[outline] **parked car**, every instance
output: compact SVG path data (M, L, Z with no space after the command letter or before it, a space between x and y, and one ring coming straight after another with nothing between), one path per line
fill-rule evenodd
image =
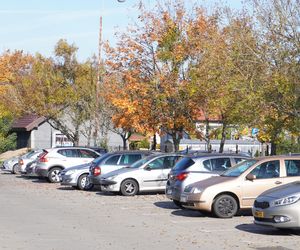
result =
M91 163L88 178L89 178L89 182L98 185L101 175L105 174L118 169L123 168L132 164L135 162L152 154L155 154L155 151L150 151L138 150L136 151L121 151L111 152L104 155L103 157L96 159Z
M47 178L49 182L55 183L60 181L59 177L59 173L64 169L68 167L76 166L84 164L89 163L96 158L97 158L101 155L99 153L91 149L82 147L59 147L57 148L53 148L44 150L43 154L39 158L36 165L35 171L38 176Z
M279 228L295 228L300 229L300 181L287 184L268 190L264 192L256 198L252 210L253 215L255 224L274 227ZM298 161L298 170L300 170L300 161Z
M247 160L240 163L224 172L221 176L217 176L201 181L186 186L180 197L180 202L184 207L205 212L211 212L218 217L223 218L229 218L235 215L241 209L251 208L257 196L268 189L285 184L300 180L300 173L299 166L300 156L273 156L271 157L267 157Z
M13 173L17 173L18 169L18 164L19 158L17 157L14 157L10 158L4 161L2 164L1 170L7 172Z
M132 196L140 192L147 191L164 191L169 171L182 156L175 154L156 154L147 157L138 161L130 166L126 168L121 169L102 175L99 182L101 186L101 191L115 192L119 192L123 195L128 196Z
M37 160L39 156L43 153L43 150L40 149L32 151L29 155L28 155L24 157L20 157L18 163L19 172L22 174L26 174L26 169L27 165L30 165Z
M93 184L91 184L88 177L90 165L90 163L86 164L85 164L77 166L66 168L62 170L59 176L61 184L62 185L73 186L71 187L77 188L81 190L89 190L93 188Z
M20 163L33 161L37 156L37 154L43 152L40 150L32 150L18 157L13 157L3 162L2 166L2 170L10 172L14 174L19 174L23 168L23 163L21 166Z
M171 199L177 206L182 207L180 200L180 196L186 186L192 183L209 178L213 176L217 176L224 172L224 171L240 162L250 158L243 155L235 154L205 153L207 154L203 154L194 156L193 155L187 156L182 159L174 166L170 172L166 186L166 194L167 198Z

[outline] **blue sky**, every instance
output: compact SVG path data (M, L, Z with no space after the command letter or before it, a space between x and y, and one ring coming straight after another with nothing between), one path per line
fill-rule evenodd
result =
M126 0L123 4L115 0L20 0L0 0L0 53L8 49L13 50L17 49L34 54L38 52L45 56L49 56L53 55L54 47L58 40L62 38L67 40L69 43L73 43L79 48L78 53L78 59L85 60L98 52L99 26L99 16L103 15L103 39L114 42L114 33L118 30L124 31L127 25L133 22L137 17L137 10L136 6L140 0ZM236 8L240 7L240 0L227 0L229 6ZM210 4L216 0L185 0L188 2L200 2L206 4ZM155 2L154 0L143 0L146 6L149 6Z

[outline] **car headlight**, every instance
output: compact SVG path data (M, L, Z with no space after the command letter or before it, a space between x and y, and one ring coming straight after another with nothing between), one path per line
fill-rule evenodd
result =
M201 193L202 191L200 188L191 186L187 186L186 188L185 186L184 192L189 193Z
M271 203L271 206L276 207L276 206L280 206L292 204L296 202L300 199L300 193L299 195L295 195L287 197L286 197L276 200Z
M71 175L75 173L77 171L75 170L70 170L66 172L67 175Z
M104 179L111 180L116 179L114 178L118 176L117 175L114 175L110 176Z
M202 191L200 188L196 187L194 187L191 192L197 194L197 193L201 193Z

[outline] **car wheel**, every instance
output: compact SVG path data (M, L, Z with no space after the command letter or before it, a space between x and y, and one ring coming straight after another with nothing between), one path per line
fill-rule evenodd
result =
M237 214L238 209L238 205L236 199L230 195L219 195L215 200L213 204L213 211L214 215L220 218L230 218Z
M180 201L174 200L173 199L173 203L178 207L182 209L184 209L184 208L181 203Z
M20 174L20 169L18 164L14 164L16 165L13 165L12 172L14 174Z
M84 174L82 175L78 178L78 182L77 185L78 189L83 190L89 190L93 188L93 184L91 183L90 182L88 176L88 174Z
M138 192L138 184L135 180L131 179L127 179L122 182L120 190L122 195L127 196L133 196L137 194Z
M59 175L61 171L61 168L54 167L56 168L53 168L49 171L48 176L48 178L49 182L53 183L57 183L60 182Z

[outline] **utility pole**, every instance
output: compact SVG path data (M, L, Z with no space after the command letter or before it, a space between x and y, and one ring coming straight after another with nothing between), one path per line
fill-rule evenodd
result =
M100 91L100 87L102 80L101 72L102 68L102 44L103 46L102 37L102 31L103 27L102 20L102 13L100 16L99 41L98 44L98 53L97 70L97 74L96 93L96 101L95 120L94 140L94 146L97 146L97 141L99 132L100 122L99 110L100 108L100 99L99 95ZM117 2L122 3L126 1L127 0L117 0ZM103 1L102 3L102 10L103 8Z

